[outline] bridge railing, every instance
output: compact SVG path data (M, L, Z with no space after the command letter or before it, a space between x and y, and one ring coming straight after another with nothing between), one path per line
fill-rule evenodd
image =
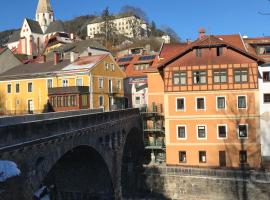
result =
M109 122L114 122L121 123L121 119L126 119L134 117L140 117L139 109L127 109L125 110L120 110L108 112L80 112L65 116L63 112L61 116L50 118L36 118L36 120L32 120L35 118L29 118L28 117L29 121L25 120L17 120L16 123L12 124L10 122L0 126L0 152L11 150L20 146L24 146L47 141L67 136L77 131L83 131L95 126L99 126L105 124Z
M54 112L38 114L33 114L17 116L12 116L4 117L0 118L0 126L4 126L9 125L26 122L41 120L52 119L65 117L74 115L78 115L92 113L103 112L103 109L101 108L99 109L85 109L73 111L59 112Z

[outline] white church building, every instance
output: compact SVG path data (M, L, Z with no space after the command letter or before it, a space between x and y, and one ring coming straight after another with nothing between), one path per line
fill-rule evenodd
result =
M65 33L65 37L69 37L65 30L64 25L61 21L55 21L54 14L50 1L51 0L39 0L36 12L35 20L29 19L28 18L24 19L23 24L21 29L13 34L7 44L7 46L12 52L20 54L24 54L32 56L38 55L42 53L50 37L57 33Z

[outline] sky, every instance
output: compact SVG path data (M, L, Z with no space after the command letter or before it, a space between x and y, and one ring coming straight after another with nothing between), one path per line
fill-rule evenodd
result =
M198 35L198 30L202 27L206 29L207 34L232 34L239 33L251 37L270 36L270 15L262 15L258 12L270 13L270 1L266 0L51 0L52 6L57 20L67 20L77 16L88 14L100 14L107 5L112 13L116 13L125 5L131 5L140 8L146 12L150 21L155 21L158 27L166 25L174 29L182 40L191 39L195 39ZM2 8L0 14L0 31L15 28L20 28L25 17L34 19L37 4L39 0L1 0L2 4Z

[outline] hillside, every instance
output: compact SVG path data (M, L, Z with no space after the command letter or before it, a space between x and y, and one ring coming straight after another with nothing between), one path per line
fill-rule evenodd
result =
M67 21L63 21L67 32L72 33L74 33L80 37L80 38L85 39L87 35L87 24L98 16L92 15L82 15L84 16L79 16ZM181 40L180 39L173 29L168 27L158 28L155 26L155 22L153 20L150 24L151 30L151 37L159 37L163 35L164 34L168 34L172 37L172 42L178 42ZM2 46L7 43L9 39L15 30L16 29L10 29L12 30L8 30L1 32L0 33L0 46Z

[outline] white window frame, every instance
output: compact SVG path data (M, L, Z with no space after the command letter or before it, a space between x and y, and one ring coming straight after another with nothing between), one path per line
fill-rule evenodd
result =
M62 79L62 87L69 87L69 80L67 79ZM66 84L63 83L66 82Z
M238 139L241 139L239 140L244 139L248 139L249 132L248 128L249 128L248 124L237 124L237 135ZM245 125L247 130L247 137L239 137L239 126L242 126L240 125Z
M216 96L216 110L227 110L227 101L226 96ZM224 97L225 101L225 107L223 108L218 108L218 98L221 98L219 97Z
M248 108L248 102L247 95L237 95L237 109L240 110L247 110ZM238 98L244 96L245 98L246 104L246 108L239 108L238 102Z
M228 129L227 124L217 124L217 139L223 140L221 139L227 139L228 137ZM225 126L226 133L226 137L222 138L224 137L219 137L219 127L221 126Z
M207 125L203 124L198 124L200 125L196 125L197 141L198 140L207 140L207 135L208 137L207 130ZM205 128L205 138L200 138L198 134L200 132L198 130L199 126L204 126Z
M11 94L12 92L12 83L7 83L6 87L7 93L7 94ZM10 92L8 92L8 87L10 84Z
M104 108L104 102L105 104L104 100L104 96L103 95L99 95L98 98L98 105L100 108ZM100 97L102 97L103 101L103 105L100 105Z
M206 97L195 97L195 105L196 111L202 111L200 110L205 111L206 109ZM203 98L204 100L204 109L198 109L197 104L197 99L200 99L198 98Z
M187 140L187 125L177 125L176 128L176 136L177 140ZM182 138L178 137L178 127L185 127L185 138Z
M136 95L135 98L135 105L136 105L140 105L141 104L141 100L141 96ZM137 103L136 97L137 98L138 96L140 98L139 102L140 100L140 103L138 104Z
M176 111L186 111L186 101L185 97L176 97L176 101L175 99L176 105ZM178 109L177 106L177 100L179 99L184 99L184 109Z
M76 78L75 82L76 80L76 86L83 86L83 77L78 77L80 78ZM81 80L81 85L77 85L77 80Z
M111 63L111 70L114 71L115 71L115 64L113 63Z
M99 89L103 89L104 87L104 78L103 77L99 77L98 80L98 87ZM100 80L102 80L102 86L100 86Z
M26 83L27 87L27 92L29 93L32 93L34 91L34 87L33 82L28 82ZM28 88L29 83L32 83L32 91L30 92L29 90L29 86ZM31 99L30 98L30 100L31 100Z
M48 85L48 80L51 80L52 82L52 89L53 87L53 79L51 78L47 79L46 80L46 88L48 89L49 88Z

